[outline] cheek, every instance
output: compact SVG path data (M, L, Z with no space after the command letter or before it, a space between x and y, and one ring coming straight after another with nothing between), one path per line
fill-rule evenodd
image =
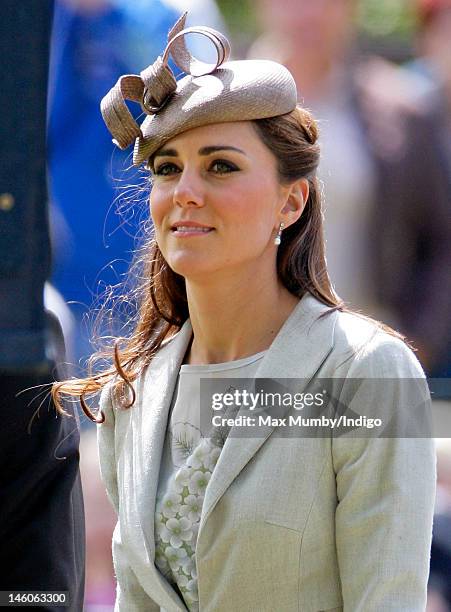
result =
M253 251L257 245L262 246L266 243L273 230L276 216L275 213L275 207L266 190L258 190L254 189L242 193L240 197L229 200L226 221L231 230L230 237L232 240L240 242L245 249L247 247Z
M158 234L165 217L169 210L168 198L163 195L160 191L153 189L150 198L149 204L150 210L150 214L155 230Z

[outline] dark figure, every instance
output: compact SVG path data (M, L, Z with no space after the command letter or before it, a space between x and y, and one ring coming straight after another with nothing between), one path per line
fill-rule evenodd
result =
M70 607L39 605L36 609L81 611L83 603L84 573L84 515L78 464L79 433L76 420L56 415L53 404L42 393L55 374L55 356L61 354L62 338L58 324L44 309L43 288L50 271L50 253L47 216L46 165L45 145L47 80L52 3L35 0L22 3L11 0L3 0L1 13L0 52L1 59L0 166L0 381L1 388L0 467L0 562L1 568L0 591L68 591Z

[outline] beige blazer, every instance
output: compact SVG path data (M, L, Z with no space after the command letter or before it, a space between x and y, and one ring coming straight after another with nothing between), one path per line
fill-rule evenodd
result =
M248 438L228 437L207 488L198 535L196 554L200 608L201 612L313 612L331 610L350 612L419 612L425 610L435 488L435 455L433 441L427 438L282 438L273 434L277 428L267 425L263 436ZM154 510L160 463L170 403L179 370L193 331L188 321L177 335L161 349L136 385L137 399L131 410L123 410L114 405L108 387L102 392L101 405L107 419L98 429L102 478L119 517L113 538L113 553L117 582L116 612L179 612L188 608L154 565ZM356 316L334 311L319 319L329 309L307 294L288 318L263 359L256 377L310 379L314 377L399 378L382 397L355 404L353 409L369 415L372 401L378 401L389 415L409 411L404 379L424 376L415 356L403 343Z

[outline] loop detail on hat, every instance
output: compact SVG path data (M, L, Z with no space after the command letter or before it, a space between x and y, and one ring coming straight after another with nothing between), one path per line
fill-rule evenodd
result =
M230 44L226 37L214 29L204 26L184 28L187 15L186 11L178 20L168 34L168 43L164 52L157 60L138 75L126 75L121 77L115 85L101 101L101 111L106 124L113 137L113 142L122 149L126 148L142 135L141 129L127 107L125 100L129 100L140 103L142 110L149 115L158 113L167 103L177 88L177 81L168 63L170 54L176 65L185 72L195 77L210 74L229 58L230 52ZM217 53L217 61L213 64L209 64L193 57L186 45L185 34L200 34L207 37L214 45Z
M148 114L154 114L160 110L167 102L171 94L176 90L177 84L174 75L160 55L155 62L140 73L141 78L143 82L144 88L141 104L144 111Z
M182 69L185 73L190 74L195 77L202 76L209 74L218 68L223 62L227 61L230 55L230 45L228 39L219 32L211 28L204 26L194 27L186 28L174 35L168 44L163 55L163 59L167 58L169 51L177 66ZM190 33L195 34L200 34L208 38L214 44L217 54L217 61L213 64L204 62L197 59L190 53L186 46L185 35Z
M102 115L107 126L113 137L113 142L122 149L127 148L135 139L141 135L141 130L125 104L125 99L141 102L144 90L144 85L141 77L134 75L123 75L117 82L107 95L101 100L101 109Z

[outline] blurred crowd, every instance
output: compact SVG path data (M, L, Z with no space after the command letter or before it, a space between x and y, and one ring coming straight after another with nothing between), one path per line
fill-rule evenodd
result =
M450 181L451 162L449 133L450 117L443 80L451 78L438 59L444 52L436 34L432 45L434 18L423 14L419 39L422 65L432 66L429 71L397 66L379 56L363 54L356 43L355 16L356 2L320 0L314 3L301 0L258 0L258 14L264 34L249 48L251 56L279 60L288 67L295 77L303 103L312 110L320 123L322 146L321 178L324 186L326 251L329 271L337 292L349 305L388 323L400 330L414 343L423 366L432 377L450 373L451 286ZM442 37L442 46L449 46L449 39ZM428 80L428 88L419 81L423 78Z
M356 25L357 0L255 0L250 6L260 34L244 50L248 57L274 59L286 65L296 79L301 103L312 110L319 123L322 152L320 175L323 189L327 266L336 291L349 307L384 321L403 333L412 344L429 378L451 378L451 0L415 0L416 26L409 55L400 65L376 50L367 53ZM135 187L143 178L130 170L130 153L115 148L99 112L99 101L122 74L140 72L164 50L167 32L183 11L188 10L188 24L208 25L225 32L229 26L213 0L55 0L48 100L48 153L53 271L44 297L47 310L53 313L64 329L70 374L79 373L91 351L89 311L104 287L120 282L129 265L146 206ZM88 428L82 435L81 467L87 519L87 568L85 609L89 612L111 611L115 593L110 547L114 518L98 474L94 432ZM438 485L428 612L451 611L451 439L438 440ZM208 51L198 39L192 42L193 53L205 58ZM444 398L449 400L449 384L445 385Z

